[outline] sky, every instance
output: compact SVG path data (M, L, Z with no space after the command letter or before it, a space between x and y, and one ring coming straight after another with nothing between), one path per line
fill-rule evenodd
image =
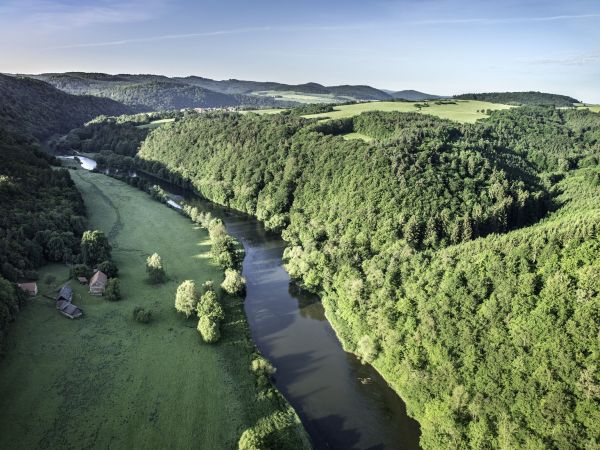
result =
M196 75L217 79L230 78L291 83L317 82L323 84L366 84L379 88L396 90L411 89L443 95L471 92L534 90L570 95L585 102L600 103L600 1L596 0L317 0L180 0L0 0L0 73L31 73L77 71L116 73L149 73L176 76Z

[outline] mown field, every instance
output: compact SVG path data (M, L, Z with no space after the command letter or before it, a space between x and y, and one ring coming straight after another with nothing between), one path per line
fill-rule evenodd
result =
M270 90L268 91L257 91L252 93L252 95L261 96L273 97L277 100L282 101L290 101L309 104L312 103L331 103L355 100L351 97L341 97L330 94L314 94L291 91L282 91Z
M117 448L138 449L161 448L190 448L219 449L236 448L240 434L260 419L292 413L278 395L262 396L249 369L253 345L249 339L241 300L229 298L224 302L227 318L222 328L223 338L217 346L204 344L196 330L196 320L178 316L173 307L176 288L182 280L192 279L199 283L212 279L217 286L222 281L222 272L209 258L210 243L207 234L173 210L153 200L147 194L106 176L77 170L72 175L85 200L91 227L104 230L112 240L114 261L119 265L123 297L122 301L112 302L88 294L85 287L72 282L75 292L74 304L84 309L84 318L73 321L58 315L52 300L39 295L21 312L11 330L7 354L0 364L0 449ZM41 272L40 282L41 294L53 296L56 288L68 279L68 268L62 265L50 265ZM158 286L147 283L144 264L147 256L156 251L161 255L169 278L167 283ZM155 319L147 325L133 321L132 311L136 304L152 309ZM306 439L298 427L294 426L284 432L291 438Z
M589 109L591 111L596 112L600 112L600 105L584 105L579 108L585 109Z
M453 103L446 103L436 104L436 101L422 102L369 102L337 106L334 107L334 112L323 113L304 116L308 118L333 119L341 119L355 116L367 111L383 111L418 112L456 121L466 123L472 123L479 119L487 117L486 113L480 111L508 109L511 106L499 104L477 101L456 101ZM417 105L425 105L420 107Z
M169 123L174 121L176 119L172 118L167 118L163 119L155 120L147 124L137 126L139 127L138 128L142 129L153 128L151 129L156 128L165 124L165 123Z

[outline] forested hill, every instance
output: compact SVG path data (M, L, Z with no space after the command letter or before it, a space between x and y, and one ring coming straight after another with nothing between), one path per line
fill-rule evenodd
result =
M70 72L66 73L49 73L30 76L50 83L60 89L73 94L88 94L108 97L125 103L134 107L139 111L182 108L242 106L290 106L299 101L308 102L325 97L331 102L339 102L373 100L388 100L392 97L385 92L368 86L357 85L324 86L317 83L309 83L294 85L272 82L262 82L238 80L214 80L195 76L171 78L159 75L132 75L128 74L112 75L97 73ZM297 94L288 98L286 94Z
M53 170L49 164L53 158L38 150L28 137L19 136L4 130L0 123L0 355L3 348L3 339L9 323L13 320L24 301L20 291L11 282L37 280L36 269L49 262L61 262L72 261L74 255L78 253L81 234L86 227L85 211L82 199L66 170Z
M289 245L286 254L290 274L321 295L328 315L346 348L374 364L405 399L409 412L422 424L422 446L428 449L449 448L593 448L598 445L597 425L600 421L597 377L600 323L600 115L588 112L525 107L491 113L491 118L471 125L460 125L425 115L375 112L344 121L319 124L291 115L262 116L233 114L192 116L153 131L143 143L137 161L141 167L181 185L194 188L209 199L253 214L274 228L280 228ZM330 135L350 128L377 139L371 144Z
M578 99L562 95L530 91L528 92L503 92L481 93L473 93L457 95L453 97L457 99L485 101L495 103L518 105L545 105L559 107L571 107L576 103L580 103Z
M63 133L82 124L99 115L119 115L129 112L130 108L113 100L91 96L70 95L44 82L28 78L8 76L0 74L0 121L4 129L20 134L43 139L55 133Z

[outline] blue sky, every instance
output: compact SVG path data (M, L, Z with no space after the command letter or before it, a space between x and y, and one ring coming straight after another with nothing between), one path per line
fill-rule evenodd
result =
M32 73L76 70L115 73L157 73L169 75L197 75L220 79L231 78L299 83L313 81L325 84L365 84L388 89L415 89L438 94L508 90L539 90L572 95L584 101L600 103L600 2L596 0L499 0L495 1L455 0L332 0L278 0L177 1L155 0L0 0L0 72Z

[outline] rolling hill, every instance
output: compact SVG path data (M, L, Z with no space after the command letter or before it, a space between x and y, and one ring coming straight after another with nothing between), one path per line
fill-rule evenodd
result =
M99 115L119 115L131 112L131 108L113 100L89 95L72 95L64 92L42 81L29 78L0 75L0 121L6 130L23 135L30 135L40 139L44 139L55 133L63 133L82 124Z
M581 103L576 99L568 96L534 91L528 91L526 92L502 92L480 93L472 93L457 95L453 97L457 99L486 101L493 103L499 103L517 105L542 105L560 107L571 107L576 103Z
M415 101L432 100L437 99L444 98L444 96L429 94L414 90L403 90L399 91L387 91L394 99L398 99L411 101Z
M387 93L369 86L357 85L324 86L317 83L309 83L294 85L272 82L247 81L234 79L226 80L216 80L195 76L171 78L159 75L138 75L124 74L114 75L99 73L67 72L69 73L49 73L27 76L47 82L59 89L72 94L87 94L105 97L120 101L140 111L202 107L256 106L292 106L298 103L328 102L335 103L354 101L390 100L392 97Z

